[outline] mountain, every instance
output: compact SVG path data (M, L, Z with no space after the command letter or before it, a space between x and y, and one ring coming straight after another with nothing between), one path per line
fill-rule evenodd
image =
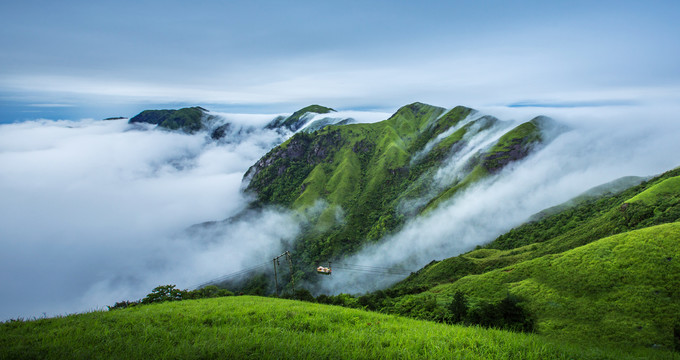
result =
M637 185L644 181L645 177L631 176L626 176L601 185L600 185L588 190L582 194L564 203L541 211L530 218L529 222L537 221L551 215L559 213L584 202L605 195L612 195L620 192Z
M369 124L332 125L311 133L299 132L264 156L245 173L244 180L247 184L246 191L252 193L256 199L254 206L277 205L305 215L309 222L303 233L292 245L297 258L304 268L311 268L311 264L342 258L400 228L406 220L433 210L469 186L484 180L492 180L505 169L539 150L567 129L550 118L537 117L519 125L483 114L461 105L447 111L443 108L421 103L414 103L401 108L387 120Z
M192 134L202 131L208 132L212 140L226 142L240 142L248 135L258 130L276 130L280 135L287 137L299 130L308 132L312 132L321 129L326 126L336 124L345 124L352 123L354 119L330 116L312 121L316 115L334 113L333 109L318 105L310 105L299 110L288 116L278 116L263 127L244 124L236 124L210 112L206 109L199 106L178 109L150 110L145 110L131 118L127 123L132 124L144 123L154 125L165 130L176 131Z
M283 128L288 130L294 132L302 127L316 114L327 114L335 111L334 109L318 105L310 105L295 112L291 115L287 117L280 116L265 126L265 128L272 129L279 129Z
M159 127L171 130L181 130L189 133L193 133L205 129L205 122L211 117L207 113L206 109L196 106L197 107L184 108L176 110L146 110L133 117L129 121L130 124L139 123L145 123L159 126Z

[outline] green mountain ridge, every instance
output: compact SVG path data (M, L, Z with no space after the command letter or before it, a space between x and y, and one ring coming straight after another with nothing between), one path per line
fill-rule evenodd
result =
M528 222L532 222L540 220L548 216L556 214L569 209L586 201L592 199L605 195L612 195L621 192L634 186L638 185L646 179L645 177L631 176L625 176L607 183L593 187L580 195L564 203L543 210L531 217Z
M143 123L155 125L163 129L193 134L200 131L209 131L212 139L217 140L224 138L230 131L249 132L254 130L255 126L241 126L239 130L235 125L229 122L220 121L218 116L210 114L208 109L198 106L178 109L145 110L128 120L128 124ZM312 117L317 114L328 114L336 111L333 109L318 105L310 105L294 112L289 116L279 116L264 126L265 129L290 131L294 132L305 126ZM340 119L328 117L309 125L309 131L314 131L333 124L346 124L352 122L352 119Z
M278 117L264 127L269 129L284 128L294 132L296 131L306 124L309 119L307 117L311 114L325 114L336 111L334 109L314 104L316 105L310 105L295 112L291 115L287 117L280 116Z
M536 151L553 139L555 134L565 130L548 117L538 117L512 128L512 122L502 121L490 116L472 116L477 111L460 105L447 112L444 108L420 103L414 103L401 108L387 120L370 124L332 125L311 133L298 133L263 157L247 171L244 178L248 185L246 191L254 194L257 200L255 206L275 205L301 212L315 210L310 225L294 245L298 260L307 265L339 258L355 252L367 243L377 241L387 234L398 230L407 219L432 210L453 197L458 191L491 176ZM457 161L454 180L436 180L437 171Z
M207 115L207 110L201 107L197 107L184 108L176 110L145 110L130 119L128 123L132 124L137 123L146 123L155 125L170 130L181 130L190 133L194 133L205 128L204 119Z

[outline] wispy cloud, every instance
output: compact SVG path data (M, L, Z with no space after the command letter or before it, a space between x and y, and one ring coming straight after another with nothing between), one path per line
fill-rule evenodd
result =
M27 105L31 107L46 108L56 108L71 107L75 106L73 104L69 104L51 103L44 103L42 104L29 104Z
M555 101L551 102L541 101L533 101L527 100L508 104L508 107L515 108L525 107L546 108L565 108L588 107L620 106L634 105L637 103L632 100L610 100L588 101L573 101L565 102Z

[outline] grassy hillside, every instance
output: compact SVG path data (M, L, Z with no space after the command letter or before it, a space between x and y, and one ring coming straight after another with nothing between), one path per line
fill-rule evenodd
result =
M507 123L489 116L469 117L477 112L469 108L458 106L447 112L442 108L420 103L414 103L401 108L387 120L376 123L329 126L312 133L299 133L264 156L247 172L246 178L250 180L247 189L256 195L258 204L275 204L311 214L311 225L294 245L295 256L303 266L336 259L354 252L366 243L379 240L388 233L395 231L409 218L435 207L456 194L460 190L526 156L544 142L543 127L552 121L546 118L535 119L512 129ZM455 175L442 180L436 178L437 170L447 166Z
M620 192L582 198L563 207L563 211L550 215L546 213L539 220L528 223L510 231L484 247L441 261L434 261L387 291L370 295L368 299L379 299L373 307L383 311L430 319L438 319L458 291L469 296L472 309L488 302L495 303L509 296L518 296L535 319L539 333L552 337L605 342L631 343L646 346L658 345L680 350L680 266L676 260L680 259L680 167Z
M61 359L65 358L90 359L139 359L162 358L203 359L209 358L322 359L328 358L387 359L457 358L474 359L618 359L671 358L672 354L657 349L589 348L548 341L540 336L469 327L453 326L325 305L278 299L243 296L155 304L105 312L96 312L65 317L30 321L16 321L0 324L0 359Z
M457 256L432 263L398 284L395 288L429 288L439 284L452 282L466 275L477 274L504 267L549 254L557 254L605 237L628 231L671 222L680 221L680 191L670 193L666 191L680 175L680 168L668 172L620 192L582 199L575 205L563 206L563 211L550 215L546 215L537 221L530 222L511 230L480 249ZM662 192L664 196L648 196ZM636 200L646 198L646 202Z
M460 291L475 299L497 301L510 294L524 299L525 305L536 318L539 333L553 337L576 339L580 341L596 341L625 343L649 346L656 344L671 348L680 346L680 301L680 223L672 223L632 231L598 240L586 245L558 254L547 255L481 274L465 276L454 282L433 287L429 291L413 296L422 298L436 294L444 304L452 299L455 292ZM485 257L502 256L499 250L487 249ZM405 302L409 295L400 300Z

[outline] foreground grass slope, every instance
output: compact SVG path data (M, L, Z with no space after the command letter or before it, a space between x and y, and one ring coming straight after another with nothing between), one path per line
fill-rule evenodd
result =
M536 335L446 325L332 306L269 298L242 296L156 304L106 312L96 312L59 318L0 324L0 358L5 359L82 359L124 359L172 358L195 359L220 358L255 358L290 359L320 358L393 359L452 358L479 359L617 359L672 358L672 353L653 349L618 349L582 348L572 345L550 342Z

